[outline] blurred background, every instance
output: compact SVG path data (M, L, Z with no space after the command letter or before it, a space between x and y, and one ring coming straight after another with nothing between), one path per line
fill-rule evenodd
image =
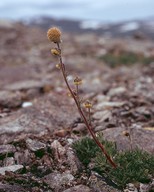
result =
M124 0L126 1L120 0L114 1L110 0L106 1L80 0L73 0L75 1L68 0L62 1L64 0L46 0L42 1L34 0L22 0L24 1L18 0L2 0L0 3L0 17L3 18L13 19L17 20L21 19L25 20L40 16L49 16L57 18L78 19L88 19L106 22L114 22L135 19L142 19L154 16L154 0Z
M122 1L124 0L111 1L113 0L103 1L83 0L73 0L75 1L68 0L64 1L60 0L46 0L42 1L32 0L22 0L4 0L0 2L0 17L1 21L5 19L16 21L21 21L25 23L36 25L46 28L52 25L57 25L62 27L65 31L78 32L84 31L86 30L102 34L114 36L123 36L137 32L145 34L153 38L154 22L154 1L150 0L130 0Z

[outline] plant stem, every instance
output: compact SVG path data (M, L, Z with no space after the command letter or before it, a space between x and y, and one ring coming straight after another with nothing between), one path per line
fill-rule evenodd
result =
M89 125L91 125L91 111L89 107L88 110L88 115L89 121Z
M114 168L118 167L117 166L108 154L103 145L102 146L102 142L101 144L92 130L91 126L88 122L88 121L83 112L78 101L78 100L74 94L68 82L66 77L65 66L62 61L62 57L63 56L59 55L59 59L61 66L61 71L65 82L67 87L69 90L73 98L78 109L79 113L85 124L91 135L95 142L102 151L107 159ZM57 44L57 47L60 51L61 53L61 49L59 43L55 43Z

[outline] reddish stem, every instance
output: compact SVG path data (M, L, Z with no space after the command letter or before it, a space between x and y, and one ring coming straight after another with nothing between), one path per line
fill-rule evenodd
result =
M69 90L75 102L78 109L79 113L85 124L91 135L95 142L102 151L107 159L114 168L118 167L117 166L108 154L103 145L102 146L102 142L101 144L92 130L91 126L89 125L88 121L85 116L80 106L78 101L71 88L67 80L66 74L65 71L65 66L62 61L62 57L60 54L59 58L61 67L62 74L67 87ZM59 43L57 43L57 46L61 53L61 49Z

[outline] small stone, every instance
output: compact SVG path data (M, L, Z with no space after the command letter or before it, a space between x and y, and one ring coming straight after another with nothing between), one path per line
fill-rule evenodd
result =
M69 145L72 145L74 141L73 139L69 138L67 140Z
M6 166L10 166L15 164L15 161L13 157L8 157L4 159L4 165Z
M8 172L10 171L12 172L21 171L19 170L23 169L23 165L12 165L10 166L4 167L0 167L0 173L1 175L5 175L5 171L9 171Z
M29 138L29 139L26 140L27 148L28 148L32 151L35 152L40 150L44 150L46 147L47 146L43 143L39 141L35 140L33 140Z
M6 145L0 145L0 157L7 155L12 154L16 151L15 147L12 145L8 145L10 144Z
M126 88L124 87L116 87L118 88L114 88L110 89L110 91L108 93L109 96L119 95L125 92L126 92Z
M78 123L76 127L74 129L73 127L73 132L76 133L85 132L87 130L85 124L83 123Z
M70 148L69 148L66 154L67 156L67 160L68 164L70 167L71 172L73 175L79 173L77 172L81 169L81 165L79 168L80 163L76 156L75 155L72 149Z
M23 102L22 105L23 108L29 107L33 105L32 102Z
M63 158L66 153L66 151L64 147L62 146L58 140L54 140L51 144L51 148L53 149L54 156L56 160L61 160L59 159Z
M48 184L50 187L56 191L56 190L60 190L62 186L66 185L69 186L74 179L74 176L71 174L66 172L62 173L63 174L56 172L54 172L44 177L44 182Z
M147 184L140 183L140 192L149 192L150 190L150 186L151 185Z
M76 186L75 186L63 191L64 192L91 192L91 189L85 185L78 185Z
M97 173L92 171L88 181L89 187L90 187L92 191L103 192L121 192L110 185L107 184L103 178L102 180L102 177Z
M25 186L24 188L16 184L11 185L13 184L4 184L0 183L0 191L3 192L24 192L29 190L26 190Z
M31 100L32 98L36 98L35 97L40 95L40 93L41 89L37 88L30 88L32 89L28 89L25 94L25 99Z
M98 132L103 130L107 128L101 125L99 125L95 127L95 131Z
M147 116L150 116L148 117L152 116L152 112L151 114L150 111L145 107L138 107L136 110L137 113Z
M67 135L69 131L65 129L61 129L63 130L59 130L53 133L56 134L54 135L61 137L65 137Z
M93 118L95 119L99 119L100 124L102 122L103 122L108 119L109 121L112 117L112 115L111 111L107 110L103 110L105 111L96 111L98 112L94 113Z
M108 97L104 95L100 95L100 94L95 97L95 98L98 104L99 103L105 102L109 101L109 97Z
M138 191L134 184L133 183L129 183L126 185L126 189L124 189L124 192L138 192Z
M125 103L126 102L113 102L103 101L105 102L101 102L96 105L95 104L95 109L98 110L104 109L108 108L119 107L123 106Z
M21 81L10 84L5 86L5 89L8 90L14 91L19 90L26 90L34 88L42 88L43 86L42 82L34 80L23 80L25 81Z
M0 91L0 105L3 105L1 106L11 108L15 107L19 107L20 106L22 102L22 98L20 93L18 92L15 93L10 91Z
M35 155L31 153L32 154L30 154L28 149L27 149L23 151L25 152L24 153L22 152L15 152L14 156L15 160L17 163L18 164L27 164L27 163L30 159L32 155Z

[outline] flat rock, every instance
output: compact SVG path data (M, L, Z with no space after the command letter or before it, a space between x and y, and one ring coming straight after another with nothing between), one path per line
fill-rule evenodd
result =
M93 118L99 120L100 123L103 122L108 119L109 121L112 117L112 115L111 111L107 110L104 110L100 111L96 111L98 112L94 113Z
M92 171L90 178L89 179L89 187L90 187L92 191L103 192L110 192L108 191L113 192L122 192L112 186L108 185L104 180L104 178L103 180L100 176L96 176Z
M25 189L22 187L14 184L12 185L8 184L4 184L0 183L0 191L3 192L27 192L27 189Z
M126 103L124 102L117 102L103 101L105 102L101 102L96 105L95 104L95 109L98 110L104 109L107 108L121 107L122 106Z
M0 106L11 108L12 107L16 107L20 106L22 102L22 98L20 93L18 92L4 91L0 91Z
M74 179L74 176L73 175L69 173L65 173L65 172L61 174L62 173L54 172L44 177L44 182L48 184L50 187L56 191L56 190L60 190L61 187L65 185L69 186Z
M138 190L137 189L133 183L128 183L126 187L126 189L124 189L124 192L138 192Z
M7 154L8 155L15 152L16 150L14 146L12 145L6 144L8 145L0 145L0 157L6 155Z
M10 166L15 164L15 161L13 157L8 157L4 159L4 165L6 166Z
M76 127L73 128L73 131L74 133L85 132L87 129L84 123L78 123Z
M32 151L35 152L41 150L45 150L46 146L45 144L39 141L30 139L29 137L26 141L27 147L28 148Z
M22 108L17 111L14 112L8 116L0 119L0 143L3 144L9 142L18 137L21 135L30 134L42 135L48 132L50 132L50 134L53 134L54 130L58 130L72 126L74 122L80 116L78 115L76 107L72 108L69 98L66 98L62 95L57 94L53 94L51 95L46 95L37 99L36 98L33 102L33 106L28 107L26 108Z
M58 140L54 140L51 144L51 149L52 149L54 154L54 158L57 160L59 160L63 158L66 152L66 151L65 147L62 146Z
M154 139L154 132L151 130L146 130L141 127L137 128L138 127L135 127L131 129L132 144L133 148L138 147L144 150L149 152L154 153L154 145L153 147ZM130 149L130 143L128 137L124 136L123 134L124 128L110 128L103 131L103 132L105 139L111 140L112 141L116 141L117 146L119 150L123 150Z
M74 152L70 147L66 153L67 157L67 162L70 167L71 172L74 176L75 175L81 170L81 164L79 160L75 154L74 153Z
M10 166L4 167L0 167L0 173L1 175L5 175L5 171L7 171L10 172L8 171L14 172L18 171L22 169L23 169L23 165L12 165Z
M4 89L13 91L20 90L25 90L35 88L39 88L43 87L43 86L42 82L34 80L23 80L25 81L21 81L10 84L5 86Z
M126 88L124 87L118 87L110 89L110 91L108 93L109 96L113 96L122 94L122 93L126 92Z
M65 192L92 192L92 190L88 187L85 185L77 185L77 186L69 188L69 189L62 191Z

